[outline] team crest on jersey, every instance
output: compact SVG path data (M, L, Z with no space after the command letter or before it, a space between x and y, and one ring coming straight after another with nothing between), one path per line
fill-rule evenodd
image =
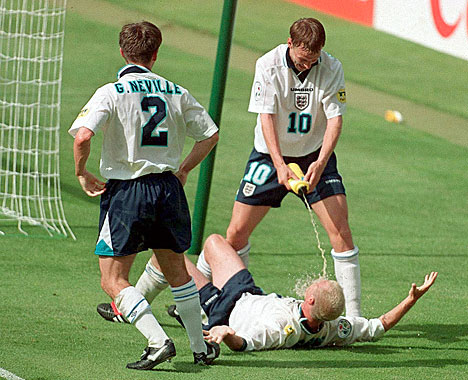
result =
M256 81L254 86L255 90L255 99L256 101L260 100L262 92L262 87L260 82L258 81Z
M344 88L340 89L337 93L337 97L338 99L341 103L346 103L346 92Z
M242 191L243 191L244 196L248 197L253 195L254 192L256 188L256 186L252 184L247 182L248 183L245 183Z
M352 327L351 323L347 320L345 319L341 319L338 324L338 334L339 338L343 339L349 337L352 331Z
M80 112L77 117L82 117L86 116L89 112L89 108L83 108Z
M301 111L307 108L309 104L309 98L310 94L309 93L299 92L301 93L295 92L295 107Z

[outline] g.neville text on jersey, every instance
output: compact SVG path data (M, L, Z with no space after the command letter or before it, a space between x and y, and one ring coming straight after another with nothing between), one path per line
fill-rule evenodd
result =
M166 80L164 82L162 85L160 80L146 80L135 80L126 82L126 86L124 83L115 83L114 85L116 90L118 94L130 93L157 93L170 94L181 95L182 93L180 89L177 85Z

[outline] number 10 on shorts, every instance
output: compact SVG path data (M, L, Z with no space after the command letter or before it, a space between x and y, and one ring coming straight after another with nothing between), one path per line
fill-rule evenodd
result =
M256 185L263 185L267 180L272 170L271 167L266 164L261 164L258 162L251 162L250 165L249 170L245 176L244 175L243 181L250 182Z

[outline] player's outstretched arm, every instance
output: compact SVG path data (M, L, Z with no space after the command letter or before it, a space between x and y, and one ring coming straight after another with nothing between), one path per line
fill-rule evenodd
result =
M184 160L180 166L178 172L174 174L179 178L183 186L185 185L189 172L199 164L209 153L214 147L218 143L219 137L217 132L210 137L204 140L195 143L191 151Z
M396 325L405 314L412 308L419 298L421 298L429 289L433 284L437 278L438 272L432 272L426 275L424 283L418 287L414 282L412 285L408 295L402 302L393 309L383 315L379 318L382 323L384 327L385 331L387 331Z

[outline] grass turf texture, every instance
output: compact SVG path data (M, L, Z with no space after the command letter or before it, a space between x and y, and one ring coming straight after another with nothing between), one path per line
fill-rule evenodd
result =
M173 301L167 291L152 304L154 312L176 344L178 354L173 363L157 366L155 374L125 370L125 363L137 359L146 342L133 326L106 323L95 312L95 305L108 299L100 289L97 259L93 254L98 214L98 200L85 197L73 175L72 140L65 132L96 87L113 80L122 63L116 44L120 25L97 23L75 13L72 7L67 17L62 105L61 174L65 213L78 239L49 238L37 228L25 228L33 235L27 238L20 235L12 223L0 226L7 236L1 237L0 294L2 301L0 331L0 367L28 380L82 379L113 380L157 378L164 379L224 378L297 379L309 376L319 379L466 378L468 369L466 312L467 202L466 148L403 125L388 124L380 117L350 106L345 118L345 127L337 150L339 165L347 186L351 225L356 243L360 246L363 289L363 313L369 317L379 316L405 297L412 281L421 283L423 274L433 269L441 272L434 287L397 327L376 343L359 344L343 349L334 348L309 351L282 351L245 354L231 353L225 346L216 365L207 369L191 366L192 358L184 331L164 313L165 306ZM318 15L325 23L328 33L327 49L344 62L346 77L374 89L388 90L393 94L433 107L466 116L466 109L457 93L465 87L467 63L356 25ZM291 196L286 199L281 209L271 211L252 235L251 270L259 285L268 290L292 296L296 279L310 273L318 273L322 265L307 213L299 201ZM225 233L233 200L251 146L255 116L246 112L253 73L233 68L229 73L221 130L206 229L206 233ZM271 7L260 7L261 2L239 1L234 41L257 55L284 41L290 22L301 16L315 13L287 3L272 0ZM168 5L161 3L112 1L116 5L165 20L165 27L181 25L196 33L216 34L219 27L220 3L187 0ZM165 43L155 67L156 71L189 89L204 105L208 105L213 63L210 58L192 55ZM135 282L149 257L149 252L138 255L130 277ZM89 168L96 173L100 138L99 134L95 139ZM186 187L192 210L197 176L194 172ZM333 273L328 242L321 227L320 234L327 251L329 270ZM387 86L395 77L404 78L405 85ZM414 60L421 54L425 62L414 71ZM398 70L391 70L390 62L398 63ZM394 46L401 47L399 56L394 53ZM430 75L434 67L445 67ZM440 87L447 96L433 90ZM119 15L125 8L115 8Z

